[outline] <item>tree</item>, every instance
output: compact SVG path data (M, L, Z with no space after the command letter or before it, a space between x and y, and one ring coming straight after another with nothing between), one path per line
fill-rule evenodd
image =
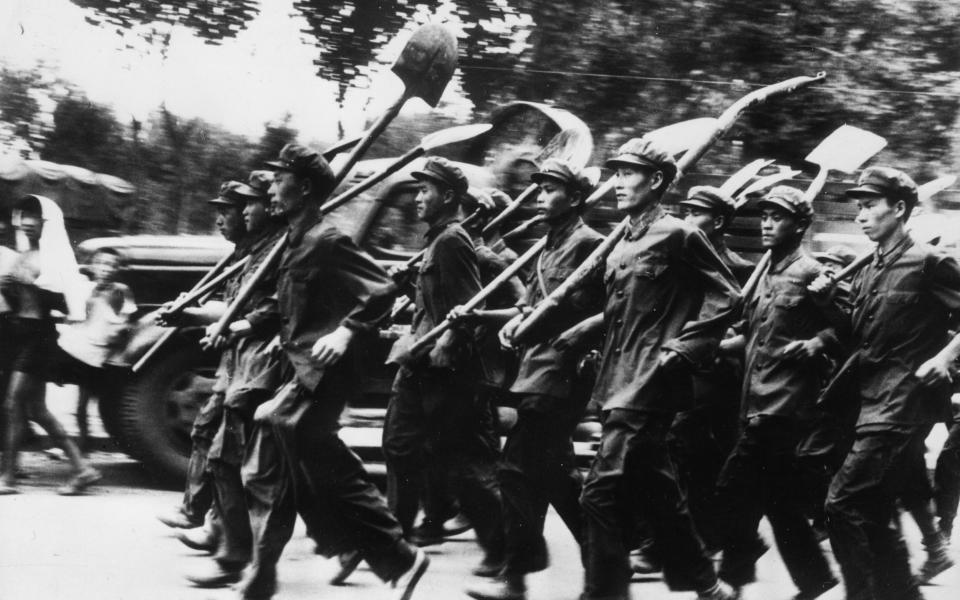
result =
M93 171L109 173L125 177L127 168L122 159L127 155L123 127L109 108L92 102L80 92L73 91L58 102L53 112L53 128L46 140L41 156L45 160L87 168Z

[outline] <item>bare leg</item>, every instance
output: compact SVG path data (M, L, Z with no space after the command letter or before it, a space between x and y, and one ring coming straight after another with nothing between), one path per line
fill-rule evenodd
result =
M78 391L76 417L79 434L78 441L79 447L84 456L88 453L89 435L88 412L88 406L91 395L89 390L84 386L79 386Z
M6 485L13 485L15 481L15 474L20 441L23 429L23 409L21 389L24 385L22 379L29 376L19 372L13 372L10 377L10 381L5 398L4 407L7 419L7 426L6 445L4 449L1 478Z
M22 405L26 407L29 418L43 428L53 442L64 450L72 466L77 473L83 472L87 465L77 445L67 435L62 425L49 410L45 402L45 384L43 380L33 375L21 373L13 373L16 379L19 375L24 382L22 386Z

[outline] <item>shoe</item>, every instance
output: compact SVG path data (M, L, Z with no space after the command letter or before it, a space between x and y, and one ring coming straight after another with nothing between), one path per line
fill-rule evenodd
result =
M73 496L82 494L89 487L102 479L102 474L97 470L91 467L88 467L78 474L69 482L65 485L58 488L57 493L63 496Z
M349 577L358 567L363 560L359 551L351 551L342 553L338 557L340 567L337 573L330 579L330 585L340 586L344 584Z
M6 481L2 481L0 484L0 495L15 495L20 493L19 489L15 485L10 482Z
M485 559L481 563L470 572L475 576L482 577L498 577L503 570L504 565L502 561Z
M269 600L275 595L277 587L275 567L266 568L261 567L258 569L250 569L246 575L235 588L239 593L239 600Z
M526 600L526 587L522 577L511 580L508 578L497 578L496 580L479 582L466 590L467 595L478 600Z
M414 527L410 535L410 542L419 547L424 547L443 543L445 533L443 524L425 520L419 525Z
M183 512L180 507L176 507L168 513L157 515L157 519L162 523L170 528L183 529L191 529L199 527L204 523L190 520Z
M918 580L921 585L927 585L937 576L950 568L954 566L954 562L942 546L939 550L928 552L928 557L921 569Z
M244 564L227 564L217 561L213 561L212 567L205 572L193 574L188 574L186 578L193 586L201 588L224 588L239 582L242 578Z
M197 527L192 529L176 532L175 537L186 546L191 549L212 554L217 550L218 542L217 536L205 529Z
M832 577L829 579L824 581L819 584L814 586L807 590L800 591L797 595L794 596L793 600L814 600L836 586L840 583L838 579Z
M710 590L698 592L697 600L740 600L742 596L740 588L735 588L720 579Z
M465 515L459 513L451 518L446 520L442 525L442 537L450 537L458 535L472 529L472 525Z
M430 560L428 556L421 549L417 549L413 563L408 570L393 580L392 585L395 589L397 593L394 600L410 600L418 583L429 566Z

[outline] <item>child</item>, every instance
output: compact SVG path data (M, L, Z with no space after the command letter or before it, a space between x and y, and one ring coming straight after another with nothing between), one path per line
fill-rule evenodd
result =
M58 353L56 380L60 382L76 383L79 387L77 410L80 449L86 452L88 434L87 407L91 395L102 397L108 378L104 376L103 367L111 353L122 345L129 331L130 321L137 308L129 288L116 280L122 264L122 258L115 250L107 248L98 250L91 259L92 290L85 304L85 319L62 329L58 344L62 352Z

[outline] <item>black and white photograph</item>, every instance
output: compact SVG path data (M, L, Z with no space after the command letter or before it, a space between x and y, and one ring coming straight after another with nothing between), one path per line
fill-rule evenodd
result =
M0 600L955 600L960 592L960 538L953 542L960 479L960 2L936 0L6 0L0 8Z

